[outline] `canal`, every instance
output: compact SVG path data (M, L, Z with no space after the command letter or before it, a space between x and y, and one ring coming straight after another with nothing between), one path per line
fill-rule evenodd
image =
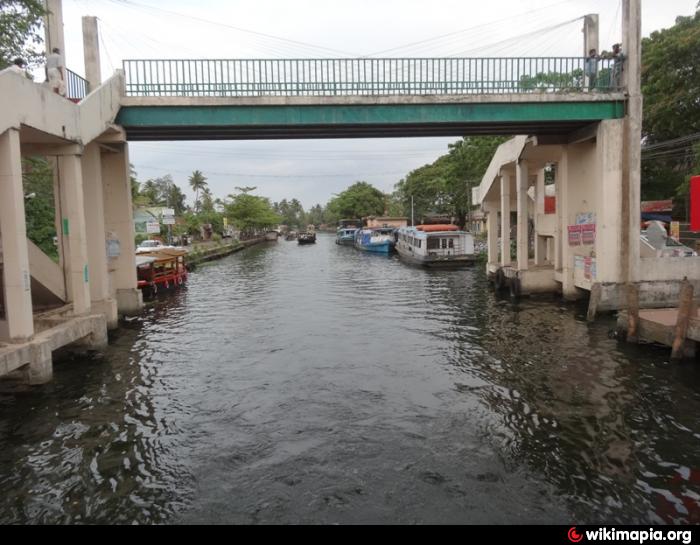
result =
M56 365L54 382L39 388L0 386L0 523L179 523L183 522L298 523L416 522L421 523L627 523L700 522L700 374L694 365L669 365L667 350L619 345L610 335L613 319L587 325L583 308L562 305L554 299L533 299L514 304L489 292L481 267L463 271L429 272L405 266L398 259L369 255L334 245L332 236L320 235L318 245L303 247L284 241L255 247L199 269L182 292L149 306L141 317L124 323L103 355L63 357Z

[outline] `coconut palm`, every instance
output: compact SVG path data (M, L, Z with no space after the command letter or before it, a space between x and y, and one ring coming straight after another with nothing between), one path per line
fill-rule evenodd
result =
M196 170L191 175L188 180L191 187L196 193L195 204L195 210L199 211L200 206L199 199L199 194L200 190L204 190L208 186L207 182L207 178L204 177L202 171Z

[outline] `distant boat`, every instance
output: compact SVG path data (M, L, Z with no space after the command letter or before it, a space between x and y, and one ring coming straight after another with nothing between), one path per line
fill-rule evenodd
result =
M286 240L288 241L292 241L297 239L297 232L295 231L290 231L286 236Z
M315 232L306 232L298 234L298 244L302 245L309 244L316 244L316 236Z
M394 250L395 242L395 228L364 228L357 231L355 239L355 247L361 250L374 253L389 254Z
M453 267L473 264L476 260L474 248L474 239L472 234L462 231L455 225L424 225L416 227L401 228L398 232L398 240L395 246L401 259L411 264L427 267Z
M268 231L265 237L267 241L277 241L278 239L279 233L276 231Z
M357 228L342 228L337 230L335 243L339 245L343 245L350 246L354 245L355 241L355 236L358 230Z

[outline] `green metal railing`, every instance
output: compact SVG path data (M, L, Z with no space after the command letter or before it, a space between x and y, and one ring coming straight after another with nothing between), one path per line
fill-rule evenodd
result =
M586 58L572 57L552 58L533 57L529 58L420 58L316 59L156 60L123 60L127 96L239 97L269 96L410 95L496 94L546 92L618 91L621 87L618 70L613 60L598 60L594 79L585 75Z

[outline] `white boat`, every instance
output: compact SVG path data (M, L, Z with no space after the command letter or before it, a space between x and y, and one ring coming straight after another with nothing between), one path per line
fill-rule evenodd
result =
M415 227L400 228L398 232L398 240L396 244L396 249L401 259L411 264L427 267L453 267L473 264L476 260L476 255L474 249L474 238L471 233L460 231L455 225L423 225Z

